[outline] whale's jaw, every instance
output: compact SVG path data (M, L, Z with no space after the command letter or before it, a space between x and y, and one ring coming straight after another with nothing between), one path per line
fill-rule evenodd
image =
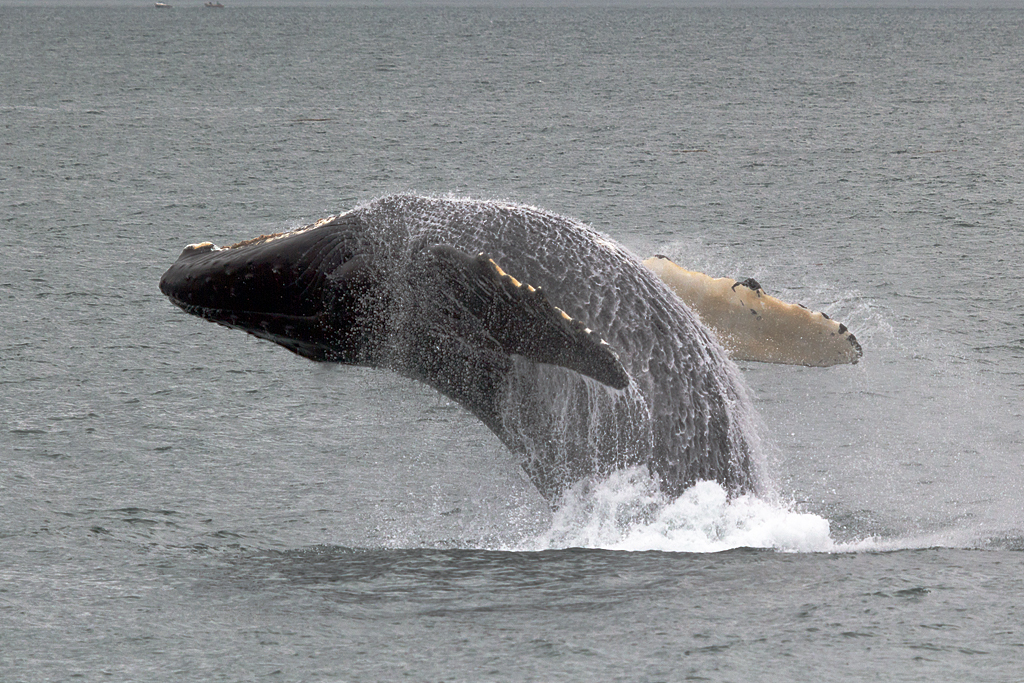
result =
M365 342L375 335L367 327L375 324L370 302L374 297L372 282L361 274L366 264L363 258L354 254L344 231L330 226L317 227L262 237L221 249L208 242L187 246L176 261L161 277L160 290L176 305L188 313L278 344L304 357L314 360L366 364L373 347Z

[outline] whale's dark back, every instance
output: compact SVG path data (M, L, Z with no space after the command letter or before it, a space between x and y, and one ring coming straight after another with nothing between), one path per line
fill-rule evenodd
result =
M371 242L388 255L397 283L409 253L421 244L446 244L472 254L483 252L512 276L545 292L552 303L594 330L614 348L632 380L627 390L615 391L566 369L517 359L502 388L499 419L490 425L509 448L524 457L524 467L543 494L554 499L571 483L629 465L646 464L660 479L664 490L674 496L697 480L716 480L732 491L750 490L756 483L749 423L752 412L738 371L696 317L628 250L578 221L523 206L494 202L397 196L380 199L345 215L349 221L357 214ZM415 292L416 282L402 284Z

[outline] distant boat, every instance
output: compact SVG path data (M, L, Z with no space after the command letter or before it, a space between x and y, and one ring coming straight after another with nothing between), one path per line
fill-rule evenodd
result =
M155 2L155 7L159 9L169 9L173 7L169 4L160 2Z
M205 7L210 8L224 8L224 5L219 2L209 2L209 1L205 3Z

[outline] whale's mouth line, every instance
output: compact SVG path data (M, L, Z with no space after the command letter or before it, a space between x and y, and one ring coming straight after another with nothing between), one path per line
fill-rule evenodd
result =
M180 302L173 297L169 297L173 303L187 313L218 324L226 328L240 330L254 337L277 344L299 355L315 361L343 361L343 354L335 350L328 344L316 339L315 330L323 317L322 313L311 315L294 315L272 312L214 308Z
M303 315L298 315L256 310L216 308L183 302L174 297L168 297L173 304L188 314L230 326L237 326L244 319L263 318L279 322L313 323L319 320L323 314Z

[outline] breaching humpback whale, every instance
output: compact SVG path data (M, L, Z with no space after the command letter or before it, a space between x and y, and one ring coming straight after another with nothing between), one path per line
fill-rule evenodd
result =
M188 246L161 279L160 290L185 311L277 343L312 360L387 368L426 383L471 411L517 456L538 490L553 503L569 485L628 466L645 465L668 495L677 495L698 480L716 480L733 493L757 489L757 477L753 446L745 431L752 410L737 368L697 317L635 256L614 241L578 221L533 208L506 203L398 195L380 199L297 230L264 236L220 249L209 243Z

